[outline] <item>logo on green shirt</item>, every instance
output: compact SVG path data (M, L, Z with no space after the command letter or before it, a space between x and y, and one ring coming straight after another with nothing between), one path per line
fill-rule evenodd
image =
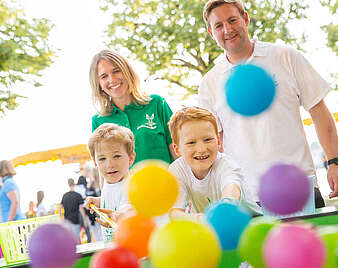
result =
M153 122L154 116L154 112L150 117L147 113L146 116L146 120L148 120L148 122L147 122L143 125L138 126L137 129L137 130L143 127L151 129L153 129L157 128L156 124L157 123Z

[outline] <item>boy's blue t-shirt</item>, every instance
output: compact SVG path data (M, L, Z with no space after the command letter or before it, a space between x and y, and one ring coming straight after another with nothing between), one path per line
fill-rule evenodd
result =
M25 218L22 213L21 211L20 204L20 194L18 186L16 184L11 176L7 176L3 178L3 185L0 190L0 204L2 220L4 222L8 221L9 216L10 212L11 202L7 195L11 191L15 190L18 196L19 202L19 204L16 216L13 220L20 220Z

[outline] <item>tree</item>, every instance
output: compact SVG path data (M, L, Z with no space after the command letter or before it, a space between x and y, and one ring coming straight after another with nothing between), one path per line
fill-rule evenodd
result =
M214 61L222 52L215 42L209 37L202 16L202 11L206 1L194 0L106 0L103 10L111 14L112 22L106 31L110 41L109 45L117 49L123 47L128 48L135 58L146 65L150 74L157 79L163 79L187 89L188 94L196 93L199 79L193 79L203 75L214 66ZM287 25L290 20L305 18L305 11L308 6L301 0L286 4L281 0L268 1L264 0L251 0L245 2L246 9L250 11L251 23L249 29L251 36L257 36L260 40L273 42L278 39L290 44L296 44L296 39L290 35ZM306 41L303 34L303 41Z
M54 53L48 43L48 38L52 25L47 19L27 19L23 11L16 7L14 7L15 3L11 1L0 0L0 115L4 115L6 111L15 109L18 105L18 98L23 97L13 92L12 87L19 82L26 82L31 83L35 86L42 85L35 79L42 74L40 72L51 64Z
M338 35L338 25L332 22L328 24L321 27L321 29L325 31L327 34L327 46L331 48L334 53L338 56L338 49L337 45ZM331 14L337 18L338 1L336 0L322 0L320 1L323 7L328 7ZM338 76L338 72L331 74L332 80L332 87L336 90L338 90L338 82L337 84Z

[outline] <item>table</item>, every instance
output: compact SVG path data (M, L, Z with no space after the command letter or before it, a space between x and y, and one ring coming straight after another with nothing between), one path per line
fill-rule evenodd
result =
M296 221L300 220L305 221L317 226L330 225L338 225L338 207L324 207L316 210L315 214L303 216L294 217L290 218L286 218L281 221L285 222L289 222ZM92 256L95 252L104 248L114 246L114 243L105 243L100 241L98 242L91 243L79 245L78 244L77 251L80 255L80 256L76 263L72 268L85 268L89 267L90 260ZM219 268L237 268L238 266L243 260L241 260L236 251L228 251L223 254L222 262ZM0 267L6 267L31 268L28 261L24 263L13 265L8 265L4 264L4 260L0 258ZM154 268L151 264L149 259L145 259L141 261L141 268Z

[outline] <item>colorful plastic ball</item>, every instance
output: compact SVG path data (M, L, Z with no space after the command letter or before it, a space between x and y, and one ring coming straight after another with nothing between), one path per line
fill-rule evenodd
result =
M338 266L338 226L326 226L318 229L318 233L324 243L326 248L327 256L325 263L324 268L337 268Z
M273 79L264 69L258 66L250 64L244 65L237 65L232 71L226 82L225 89L225 94L228 105L233 111L244 116L254 116L264 111L269 108L274 99L276 91L275 81Z
M293 165L285 164L272 165L261 178L259 188L259 197L263 207L273 213L283 215L294 213L301 210L306 204L310 196L311 185L307 176L301 169Z
M186 268L216 268L221 258L221 250L218 239L212 230L206 225L190 221L180 220L173 221L161 228L156 230L151 237L149 246L150 250L150 256L153 263L156 268L171 268L175 267Z
M221 244L223 250L229 250L236 249L241 235L243 231L246 227L250 221L251 217L248 213L239 206L231 203L216 203L208 208L205 213L205 217L207 221L213 228L217 234Z
M151 233L153 232L156 226L155 222L150 218L139 215L134 216L130 217L123 220L122 221L117 228L115 235L115 240L116 244L120 246L128 249L135 253L138 258L147 257L148 255L148 245Z
M316 268L323 267L326 257L325 246L319 237L313 229L299 225L285 224L272 229L270 233L269 233L263 246L263 255L267 267L272 268L286 268L284 267L293 268Z
M108 268L112 267L117 268L139 268L140 266L138 262L138 259L134 253L127 249L119 247L111 249L105 249L101 251L95 253L91 260L90 264L90 268Z
M253 218L247 227L246 227L241 236L238 247L240 256L245 260L251 265L256 268L267 268L264 263L263 256L263 246L265 239L272 228L279 224L271 218L265 217Z
M165 214L175 204L178 194L178 184L176 179L168 170L168 165L161 161L149 160L140 163L133 168L132 174L128 184L128 197L131 203L139 214L146 216L157 216Z
M74 233L70 230L64 226L60 224L45 224L38 227L32 234L28 242L28 251L31 261L33 268L68 268L72 266L75 262L77 258L76 249L77 239Z

